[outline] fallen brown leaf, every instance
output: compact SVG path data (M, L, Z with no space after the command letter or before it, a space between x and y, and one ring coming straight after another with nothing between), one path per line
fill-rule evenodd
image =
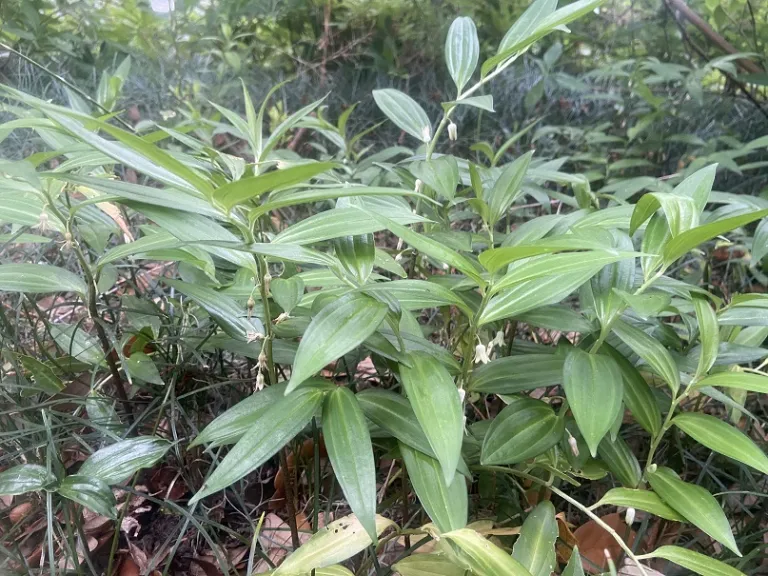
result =
M607 569L608 565L605 555L607 549L614 561L621 555L622 549L613 536L595 521L591 520L577 528L573 534L578 544L580 553L583 558L583 566L585 570L595 573L594 564L603 570ZM621 514L613 513L602 517L601 520L613 529L620 535L624 535L627 527ZM634 542L636 535L635 531L630 531L627 543L631 546Z

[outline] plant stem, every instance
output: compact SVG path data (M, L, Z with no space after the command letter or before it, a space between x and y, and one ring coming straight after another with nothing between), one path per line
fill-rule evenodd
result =
M280 463L281 467L284 471L284 481L286 506L288 517L287 523L290 529L292 544L295 551L300 547L300 543L296 520L296 513L294 501L293 476L287 461L287 448L280 449Z

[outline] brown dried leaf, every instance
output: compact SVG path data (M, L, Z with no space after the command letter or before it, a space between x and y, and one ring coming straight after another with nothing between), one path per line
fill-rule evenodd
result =
M575 530L574 535L578 544L580 553L583 558L583 566L586 571L594 572L593 564L604 570L608 569L608 564L605 555L605 549L609 552L612 558L616 559L621 555L622 549L615 539L594 520L590 520ZM626 525L621 514L613 513L602 517L601 520L615 530L618 534L623 535L627 529ZM633 545L636 536L635 532L630 530L627 542L629 546Z

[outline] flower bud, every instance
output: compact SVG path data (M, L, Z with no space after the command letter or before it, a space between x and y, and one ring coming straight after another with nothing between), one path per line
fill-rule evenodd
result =
M418 193L422 192L423 187L423 183L421 179L416 179L415 181L414 190L417 194Z
M250 319L252 315L253 310L255 306L255 301L252 295L248 297L247 306L247 318Z
M260 371L262 370L266 370L267 368L267 357L266 355L263 351L259 354L258 359L258 366Z
M449 140L452 141L456 141L457 139L457 125L452 121L451 120L447 128L448 132Z
M494 345L503 346L504 344L504 332L500 330L496 334L493 341Z
M431 130L430 126L424 126L422 130L422 141L426 143L428 143L431 139Z
M254 391L259 391L263 389L265 385L265 379L262 373L260 371L257 375L256 380L254 387Z
M569 437L568 442L572 452L575 457L579 457L579 452L578 443L575 437L573 437L569 432Z
M264 276L263 279L265 295L269 295L270 294L270 290L272 277L268 271Z
M40 232L46 232L49 228L49 218L47 213L44 211L40 213L37 225L36 227L38 228Z
M476 346L474 360L475 364L481 363L486 365L490 360L485 346L481 343Z
M631 507L630 507L626 509L625 518L625 523L629 526L630 526L634 523L636 512L635 508Z

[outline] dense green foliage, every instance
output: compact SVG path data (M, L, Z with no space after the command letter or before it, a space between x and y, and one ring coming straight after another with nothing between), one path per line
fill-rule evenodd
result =
M163 17L142 5L39 1L2 5L7 61L36 70L55 90L3 84L0 140L13 148L0 163L0 422L1 570L16 573L124 573L129 559L141 571L298 575L427 574L544 576L595 573L738 575L757 573L766 560L768 457L765 452L768 310L762 261L768 256L767 136L761 132L761 78L744 76L740 54L682 64L660 53L686 45L657 23L673 16L662 6L628 4L643 25L620 31L622 2L536 0L524 10L449 3L430 13L422 3L291 2L272 12L242 1L183 6ZM757 8L737 1L697 7L757 63L765 61ZM127 113L132 79L155 54L155 65L176 67L162 93L176 98L161 110ZM365 99L326 90L306 101L286 96L310 76L335 88L350 71L344 59L366 63ZM256 98L247 78L250 61L277 76L294 70L296 61L318 64ZM380 78L440 62L436 95ZM189 69L204 39L216 64L196 80ZM336 36L344 57L325 44L329 22L343 22ZM749 129L734 135L726 119L748 113ZM148 530L161 544L138 543L136 528ZM370 36L355 43L366 22L377 23ZM736 81L752 100L727 93ZM269 521L269 509L286 519L278 529ZM94 67L100 71L95 87L83 80ZM701 114L715 104L713 128ZM67 78L52 75L67 60Z

